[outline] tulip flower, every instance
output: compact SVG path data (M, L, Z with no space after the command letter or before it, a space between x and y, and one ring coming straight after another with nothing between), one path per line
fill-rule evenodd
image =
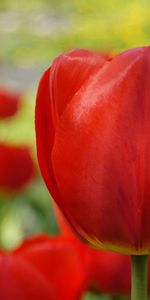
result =
M13 116L18 111L20 104L21 94L19 93L7 91L6 89L2 88L0 88L0 119L7 118Z
M39 163L43 177L51 194L69 222L79 236L88 243L97 248L133 255L133 283L133 287L132 299L146 299L146 285L140 288L135 273L136 273L141 283L146 280L147 266L147 256L150 252L150 202L149 198L150 190L149 154L150 142L150 90L149 86L150 70L150 47L140 47L123 52L110 60L98 54L84 50L74 50L56 58L52 65L44 74L40 82L37 96L36 113L36 127L37 149ZM137 265L139 265L144 280L140 280ZM137 253L142 256L136 257Z
M6 191L10 192L17 191L25 187L26 184L30 182L30 180L34 178L35 174L35 166L29 148L26 146L12 146L0 143L0 189Z

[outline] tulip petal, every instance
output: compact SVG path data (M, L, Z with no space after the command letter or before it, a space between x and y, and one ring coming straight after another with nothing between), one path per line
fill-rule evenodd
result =
M36 109L36 117L35 124L36 128L37 152L39 162L44 179L47 186L53 197L54 198L61 199L57 186L53 172L53 169L51 161L51 155L50 155L53 145L55 129L58 118L61 114L65 108L67 104L78 90L79 90L83 83L85 81L97 70L101 68L104 64L106 60L102 55L86 50L77 49L58 57L54 62L51 68L46 71L41 79L39 87L37 96Z
M51 162L50 152L52 148L53 144L54 134L54 128L51 116L49 119L49 114L46 113L49 112L51 113L51 102L49 90L49 77L50 69L48 69L44 74L40 82L40 83L37 95L36 110L35 120L36 132L37 153L42 174L45 180L45 182L51 193L53 197L56 197L57 193L57 187L53 173Z
M54 108L56 114L55 118L59 118L63 112L67 105L75 94L80 88L87 79L103 66L106 60L103 56L97 53L82 49L76 49L67 53L56 58L51 68L50 82L50 86L51 100L53 102Z

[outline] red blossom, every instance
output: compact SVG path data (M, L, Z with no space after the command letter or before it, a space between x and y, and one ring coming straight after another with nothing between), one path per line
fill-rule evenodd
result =
M20 93L12 92L3 88L0 88L0 119L7 118L13 116L18 111L21 101L21 95Z
M12 146L0 143L0 189L10 192L11 191L17 191L23 188L35 175L35 165L32 158L30 150L27 146Z
M150 170L149 166L150 148L150 65L150 47L139 47L122 53L108 60L100 55L86 50L74 50L58 57L44 74L40 82L37 96L36 113L36 131L38 159L43 177L51 194L73 228L82 239L98 248L131 254L145 254L150 253Z

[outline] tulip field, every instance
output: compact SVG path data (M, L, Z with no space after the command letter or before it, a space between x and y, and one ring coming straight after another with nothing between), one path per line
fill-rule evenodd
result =
M0 0L0 186L0 300L148 300L150 293L150 264L148 257L150 250L150 170L149 166L150 150L150 2L146 0L135 0L131 1L111 0L105 1L93 0Z

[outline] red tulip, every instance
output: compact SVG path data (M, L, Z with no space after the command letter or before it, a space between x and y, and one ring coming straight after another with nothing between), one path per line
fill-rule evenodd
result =
M0 253L0 299L3 300L57 300L53 292L53 289L50 283L36 267L29 261L20 255L13 253L4 253L6 252Z
M4 144L0 144L0 189L4 190L5 191L15 191L19 190L25 186L35 175L35 166L29 149L25 146L9 146Z
M150 47L142 47L129 50L108 61L99 55L85 50L75 50L57 58L43 76L38 89L36 112L36 131L38 159L43 176L48 188L54 199L74 229L84 240L98 248L106 249L131 254L143 254L150 253L150 171L149 167L150 145L150 89L149 85L150 69Z
M2 88L0 88L0 119L3 118L11 117L12 116L18 111L20 104L21 94L8 91L6 89Z
M50 287L52 287L56 300L76 300L80 298L85 288L86 279L86 275L83 266L81 258L78 253L74 247L72 242L60 236L56 237L52 237L44 235L41 235L27 240L21 247L14 252L14 256L20 257L40 273L47 284L50 283Z

